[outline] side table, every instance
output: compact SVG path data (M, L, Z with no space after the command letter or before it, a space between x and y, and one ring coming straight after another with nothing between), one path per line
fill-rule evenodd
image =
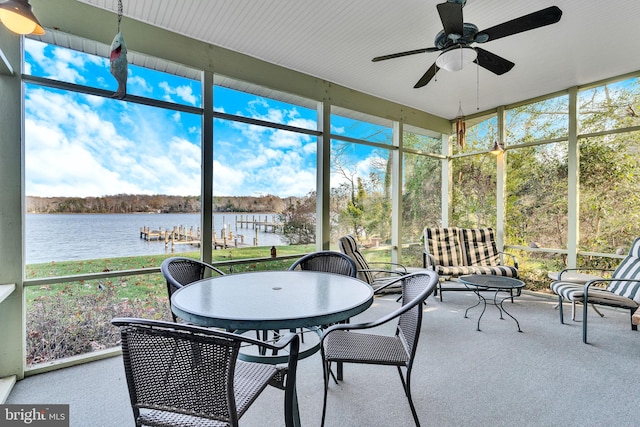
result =
M480 291L495 291L492 301L489 302L497 307L500 313L500 319L504 319L503 312L515 321L518 328L518 332L522 332L518 320L505 309L503 305L504 300L511 297L513 289L520 289L524 287L524 282L520 280L509 277L486 275L466 275L458 277L458 280L468 286L478 296L478 302L474 305L466 309L464 318L467 318L467 314L469 310L483 303L483 308L477 322L477 331L480 331L480 321L486 309L487 301ZM501 292L509 292L508 296L501 298L497 295Z

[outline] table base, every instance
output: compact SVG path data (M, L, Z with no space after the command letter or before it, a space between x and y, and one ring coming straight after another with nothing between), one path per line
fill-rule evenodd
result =
M500 290L496 290L493 297L489 303L497 307L499 311L501 320L504 320L503 312L513 319L516 323L518 330L518 332L522 332L518 320L505 309L503 305L504 300L509 299L511 296L506 296L503 298L497 297ZM468 307L465 311L464 317L468 318L467 314L469 310L476 307L482 303L483 305L482 311L478 319L477 324L477 331L481 331L480 326L480 322L485 311L486 310L487 300L480 292L478 288L472 290L478 297L478 301L475 305Z
M287 363L289 357L285 354L266 354L263 348L256 346L249 346L242 348L238 356L239 359L248 362L264 363L269 364L282 364ZM298 355L298 360L306 358L318 352L320 348L320 340L322 337L322 327L310 327L303 328L303 332L298 333L300 335L305 334L313 340L310 342L302 343L302 335L300 349ZM243 331L237 330L232 332L241 334L252 331ZM295 331L290 331L281 335L286 335L289 333L296 333ZM263 341L269 339L263 335ZM263 331L264 334L270 331Z

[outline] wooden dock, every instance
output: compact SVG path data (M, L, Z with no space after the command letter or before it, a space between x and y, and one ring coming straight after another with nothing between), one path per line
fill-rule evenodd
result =
M186 244L198 247L201 245L201 234L199 226L195 231L193 227L176 226L171 229L162 229L164 228L153 229L145 226L140 228L140 238L149 241L163 241L166 247L171 246L172 251L175 245ZM212 233L212 243L214 249L224 249L232 247L239 248L237 247L246 246L244 235L235 235L225 227L218 235L214 229ZM254 240L254 245L257 245L257 236Z
M235 220L236 231L239 225L239 229L248 228L259 230L261 229L265 232L271 232L275 233L279 231L282 231L284 224L273 220L269 221L266 215L262 219L260 215L236 215Z
M175 245L186 244L199 247L201 243L202 239L200 227L195 228L193 227L175 226L171 229L162 229L164 228L153 229L145 226L140 228L140 238L149 241L155 241L164 242L166 248L170 246L172 250ZM268 215L235 215L235 228L236 232L240 229L251 229L256 233L251 244L258 247L258 239L259 231L277 233L283 230L285 224L275 221L275 216L271 215L271 221ZM219 249L236 248L250 245L246 243L244 234L235 234L231 231L232 225L226 223L223 216L223 226L219 233L214 230L212 232L212 245L214 249Z

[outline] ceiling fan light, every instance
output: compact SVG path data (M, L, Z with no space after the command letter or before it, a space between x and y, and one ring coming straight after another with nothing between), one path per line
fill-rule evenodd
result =
M45 33L43 28L38 21L32 11L31 6L27 0L7 0L0 3L0 21L10 30L18 34L32 34L41 35Z
M459 47L461 48L451 49L446 51L439 55L436 61L436 65L440 68L449 71L460 71L468 64L472 63L477 57L477 53L473 48L465 47Z

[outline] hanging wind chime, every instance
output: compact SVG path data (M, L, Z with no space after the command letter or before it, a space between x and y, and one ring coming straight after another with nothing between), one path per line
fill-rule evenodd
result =
M118 31L111 44L110 59L110 72L115 78L118 84L117 90L113 95L114 98L123 99L126 94L127 77L128 73L127 50L125 42L121 32L120 27L123 11L122 0L118 0Z
M460 102L458 113L455 124L457 141L462 150L465 146L466 128L465 118L462 111Z

